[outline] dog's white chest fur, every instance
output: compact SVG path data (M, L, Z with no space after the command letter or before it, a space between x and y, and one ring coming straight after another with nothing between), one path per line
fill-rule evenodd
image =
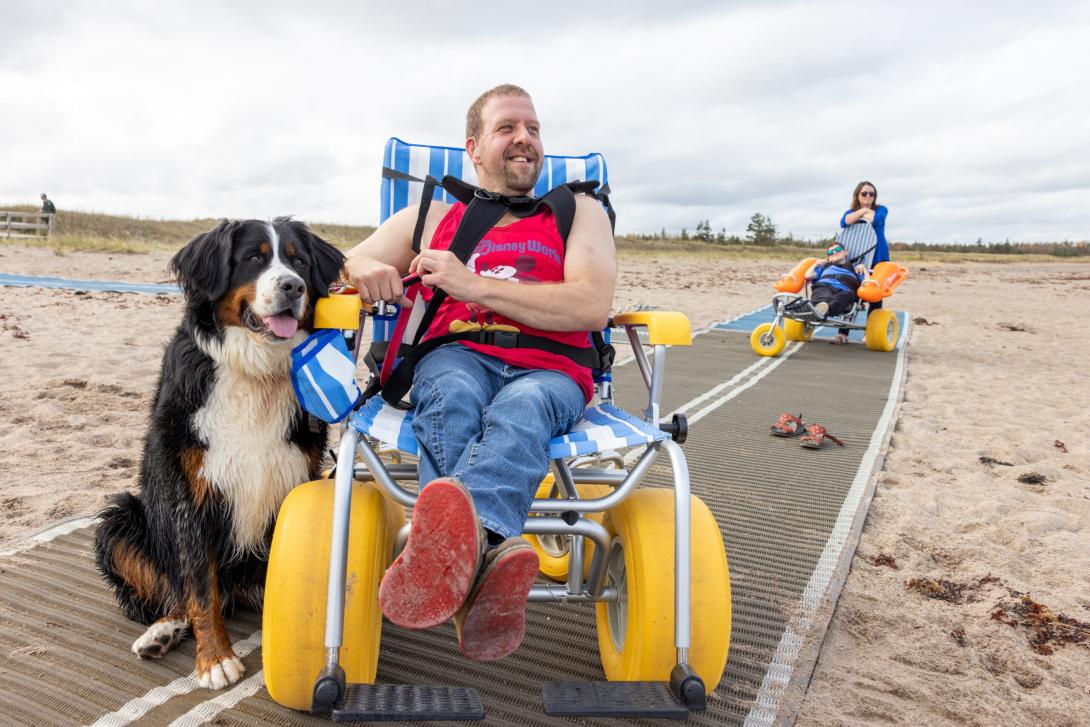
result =
M193 416L193 424L207 446L203 461L202 474L225 499L229 505L233 522L236 552L248 551L264 553L264 536L282 501L292 488L308 479L308 464L305 454L287 439L290 424L297 407L296 397L290 382L288 357L276 362L256 377L249 367L237 367L213 354L217 361L217 379L205 403ZM227 340L224 349L248 345L249 341ZM223 358L237 360L239 351L235 350ZM282 347L289 356L291 347Z

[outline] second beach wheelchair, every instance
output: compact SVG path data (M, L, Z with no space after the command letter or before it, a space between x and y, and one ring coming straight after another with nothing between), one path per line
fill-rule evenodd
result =
M864 340L868 350L888 352L896 349L899 333L899 326L895 311L885 308L867 311L868 303L876 303L891 295L908 274L908 268L889 261L879 262L860 286L850 308L839 316L821 316L809 299L809 285L805 275L819 262L819 258L809 257L803 259L773 285L777 292L773 297L774 320L755 326L750 338L752 350L762 356L777 357L789 341L809 341L818 327L833 327L844 330L859 330L864 332ZM869 222L857 222L838 236L838 241L847 251L852 264L862 262L868 267L878 237ZM859 323L859 317L866 312L864 321Z
M548 714L679 718L702 708L723 674L729 648L731 605L728 564L720 530L707 506L691 494L688 468L681 446L687 431L683 415L660 424L667 347L691 345L690 321L681 313L640 311L615 315L610 326L624 330L649 397L641 418L615 407L609 367L596 372L597 397L574 430L549 442L551 471L539 488L523 531L540 555L542 575L555 581L535 583L528 598L535 603L595 602L599 650L605 682L550 682L543 686L543 707ZM331 712L335 720L418 719L481 719L485 715L476 690L464 687L375 684L382 628L377 592L382 576L407 539L406 513L415 503L416 491L401 484L417 480L416 466L402 459L417 452L410 411L392 406L376 395L350 414L339 443L334 478L301 484L286 497L278 516L270 555L263 616L263 670L269 695L290 709ZM418 169L450 169L463 162L463 149L410 145L393 138L387 145L384 217L419 199ZM396 307L379 303L368 312L356 295L333 295L318 302L315 327L341 330L358 355L365 318L372 315L372 341L388 341L395 324ZM606 180L601 156L545 157L545 188L580 179ZM639 486L659 457L665 457L672 473L672 489Z

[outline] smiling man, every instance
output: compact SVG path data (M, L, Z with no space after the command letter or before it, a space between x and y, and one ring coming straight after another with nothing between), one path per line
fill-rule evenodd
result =
M415 410L413 424L420 446L419 481L424 485L414 510L407 545L384 576L378 598L389 620L409 628L429 628L454 617L463 653L478 660L500 659L518 648L524 635L526 599L539 565L535 551L519 537L537 486L548 470L547 441L574 426L594 391L590 369L567 356L539 347L503 347L475 341L456 341L436 348L418 362L411 397ZM448 293L426 331L425 340L480 323L551 341L555 350L589 347L588 332L601 330L608 320L616 276L614 241L606 212L595 199L577 194L574 218L565 244L549 207L525 218L507 212L483 238L464 264L448 249L467 208L462 204L431 203L424 220L420 254L411 248L420 208L413 206L399 212L348 254L347 274L365 301L397 301L403 296L402 276L415 272L427 288L422 296L429 301L433 287ZM506 83L482 94L468 110L465 147L483 189L513 198L531 195L544 159L540 125L528 92Z

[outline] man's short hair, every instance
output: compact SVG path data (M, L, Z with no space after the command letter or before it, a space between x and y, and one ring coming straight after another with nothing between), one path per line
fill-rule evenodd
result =
M467 111L466 126L466 138L477 137L481 129L481 113L483 108L490 99L501 96L519 96L530 99L529 93L519 86L512 84L501 84L481 94L474 102Z

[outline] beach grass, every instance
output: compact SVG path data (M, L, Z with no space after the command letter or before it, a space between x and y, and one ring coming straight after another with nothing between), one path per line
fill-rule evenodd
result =
M156 252L174 252L198 235L214 228L221 220L214 218L170 220L74 211L62 211L56 215L53 235L49 237L0 238L0 243L50 249L59 255L74 252L101 252L121 254L146 254ZM784 244L770 246L719 244L692 239L662 238L654 239L620 236L616 238L617 253L623 257L674 255L692 258L791 261L819 255L819 251L813 247ZM894 248L892 255L897 262L1002 263L1090 260L1086 257L1074 258L1032 253L1011 254L980 252L975 250L949 251ZM346 251L374 232L375 227L312 222L307 225L324 239ZM37 211L35 206L0 204L0 210Z
M52 249L59 254L74 252L146 253L177 250L198 235L213 229L222 220L215 218L205 218L186 220L163 220L148 218L74 211L63 211L56 214L53 234L49 237L11 238L12 243ZM347 250L370 235L375 227L319 223L307 224L318 235L341 249ZM0 205L0 209L16 211L37 211L37 207L25 205Z

